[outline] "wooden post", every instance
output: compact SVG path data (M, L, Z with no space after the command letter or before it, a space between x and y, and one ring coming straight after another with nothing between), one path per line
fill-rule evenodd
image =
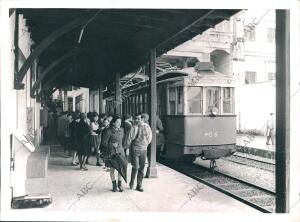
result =
M289 10L276 10L276 153L276 164L275 168L276 176L275 174L276 182L276 213L289 213L289 198L290 192L289 187L290 170L289 172L290 152L290 146L289 148L290 140L289 136L290 134L290 50L289 46L290 42L290 28L289 24L290 20L290 14Z
M30 87L30 93L31 97L34 97L34 93L37 88L39 87L41 82L48 76L50 72L54 70L56 67L67 59L76 54L78 52L76 51L71 51L56 59L55 61L51 62L49 66L44 70L43 71L36 80L32 87L31 89Z
M120 75L118 72L115 77L115 85L116 83L115 88L115 114L119 115L123 114L121 113L122 101L121 96L120 79Z
M100 84L99 87L99 114L100 114L104 113L103 108L103 84Z
M150 163L147 169L146 177L148 178L152 178L157 177L156 158L156 117L157 101L157 97L156 76L156 61L155 63L156 55L156 50L151 48L150 53L150 100L147 101L150 101L150 123L152 131L151 151L150 158Z
M14 62L14 89L24 89L24 83L23 85L21 80L20 82L18 78L19 64L19 14L17 8L15 11L15 22L14 39L14 53L15 57Z
M32 64L46 48L50 45L60 37L65 34L79 26L85 24L86 22L89 18L79 18L77 19L71 21L71 22L64 25L45 37L42 41L38 43L33 52L29 55L16 75L17 75L17 79L18 83L21 83L25 75L29 68Z

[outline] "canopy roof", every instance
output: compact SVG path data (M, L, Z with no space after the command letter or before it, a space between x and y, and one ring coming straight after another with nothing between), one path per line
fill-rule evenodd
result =
M24 15L34 44L32 48L33 53L44 40L52 34L61 31L66 24L79 22L71 27L66 27L65 33L61 35L41 52L38 57L39 65L45 70L54 61L71 52L71 56L67 56L59 62L41 81L43 85L49 85L58 87L68 85L91 88L96 87L101 83L106 84L113 81L116 73L120 73L122 76L137 69L148 61L150 49L155 48L158 56L168 51L210 28L226 19L228 19L240 10L187 9L182 10L166 9L18 9L19 13Z

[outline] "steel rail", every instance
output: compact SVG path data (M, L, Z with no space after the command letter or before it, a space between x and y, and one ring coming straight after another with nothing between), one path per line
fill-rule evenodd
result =
M162 164L179 172L200 182L212 188L233 198L245 204L254 208L255 209L265 213L272 213L272 211L266 208L254 203L249 200L247 200L231 191L227 190L226 189L211 182L209 182L209 179L204 179L194 174L188 170L183 168L180 164L172 162L171 161L164 158L160 158L159 161ZM224 178L228 178L241 184L249 186L252 189L262 191L266 193L270 196L274 196L275 194L274 192L269 190L239 179L217 172L218 175L222 175ZM185 165L185 168L191 167L199 169L200 168L207 170L208 170L208 168L193 164L188 164L190 165ZM216 173L211 173L211 175L216 175ZM205 171L208 172L210 171Z

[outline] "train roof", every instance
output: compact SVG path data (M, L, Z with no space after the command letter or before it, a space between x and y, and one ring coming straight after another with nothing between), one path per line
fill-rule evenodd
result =
M186 68L178 70L169 70L164 72L157 75L157 79L165 79L179 77L181 76L186 77L201 76L202 78L206 78L213 79L211 78L218 79L233 79L233 76L231 75L227 75L217 71L209 70L211 69L205 70L196 70L195 67L189 67L187 68Z
M215 71L211 70L198 70L194 68L196 67L187 67L189 68L167 70L163 72L157 74L157 83L181 79L188 79L189 82L193 83L193 85L205 83L202 85L208 84L212 84L221 85L225 84L228 85L228 84L232 85L234 82L234 77L229 75L226 75L222 73ZM135 84L124 87L123 90L128 91L140 89L145 87L149 84L149 80L148 76L137 74L139 75L135 75L136 79L140 79L141 81L140 82L136 82ZM131 79L129 78L133 75L129 75L127 79ZM113 90L110 94L112 95L114 94Z

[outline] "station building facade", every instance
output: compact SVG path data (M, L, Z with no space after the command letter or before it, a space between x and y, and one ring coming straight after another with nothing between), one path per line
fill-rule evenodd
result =
M239 132L244 132L255 131L260 134L264 134L264 126L271 112L275 114L275 65L275 10L244 10L231 17L228 21L224 21L172 50L167 53L168 56L195 57L201 62L213 62L216 71L220 72L227 75L232 75L236 78L235 99L235 111L237 115L237 128Z

